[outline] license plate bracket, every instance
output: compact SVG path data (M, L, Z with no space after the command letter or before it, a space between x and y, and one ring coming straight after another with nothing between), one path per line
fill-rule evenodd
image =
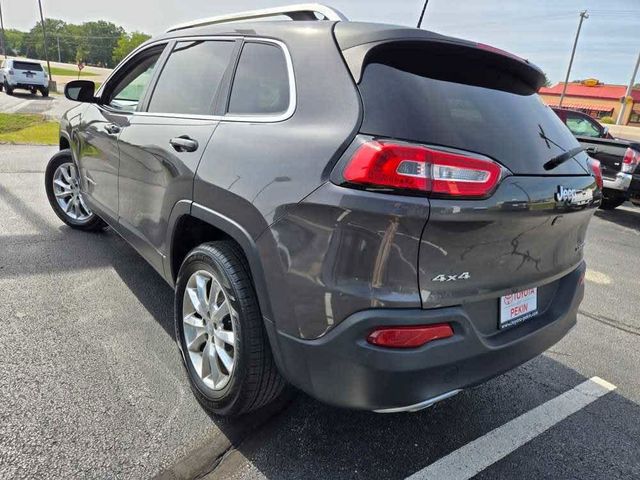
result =
M500 297L499 329L502 329L517 325L537 315L537 288L531 288Z

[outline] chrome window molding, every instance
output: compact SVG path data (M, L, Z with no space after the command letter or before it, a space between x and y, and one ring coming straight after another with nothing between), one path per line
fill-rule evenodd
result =
M140 111L128 112L115 110L104 106L108 111L142 117L154 117L205 120L224 122L267 123L275 123L285 121L293 115L297 107L297 91L292 58L287 46L281 41L265 37L247 37L235 35L217 35L215 36L192 36L176 37L169 39L164 39L144 45L133 52L112 72L104 83L100 90L102 90L112 76L116 74L132 57L147 49L157 47L158 44L184 41L235 41L241 39L248 43L266 43L278 46L284 53L289 83L289 105L286 111L280 113L268 115L251 114L204 115L196 114L153 112L144 112Z

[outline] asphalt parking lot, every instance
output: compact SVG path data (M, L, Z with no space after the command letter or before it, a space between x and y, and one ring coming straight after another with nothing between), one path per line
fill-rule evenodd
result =
M577 327L550 351L515 370L419 413L386 415L340 410L319 403L302 394L255 417L230 422L207 416L194 399L180 365L172 328L172 292L159 276L115 233L91 234L73 231L61 223L48 206L43 185L44 166L55 148L0 146L0 439L0 478L137 478L280 479L382 479L471 478L489 479L502 478L640 478L640 208L626 205L612 212L598 211L591 224L586 251L587 262L586 293Z
M54 119L58 119L69 109L75 104L60 94L52 94L48 97L43 97L38 93L34 95L25 90L15 90L13 95L8 95L4 92L0 93L0 112L5 113L38 114L42 114Z

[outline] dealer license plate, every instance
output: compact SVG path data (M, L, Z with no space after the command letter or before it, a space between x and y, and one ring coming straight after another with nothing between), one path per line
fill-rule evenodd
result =
M500 320L499 327L504 328L515 325L534 317L537 313L537 288L532 288L500 297Z

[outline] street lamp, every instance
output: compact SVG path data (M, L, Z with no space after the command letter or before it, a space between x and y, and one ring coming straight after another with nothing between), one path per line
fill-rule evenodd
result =
M583 21L589 17L589 16L586 10L585 10L580 13L580 19L579 24L575 38L572 51L568 68L562 92L559 102L559 107L562 107L562 105L566 91L573 62L577 45L578 40L580 33Z
M1 1L0 2L0 42L2 49L2 53L6 60L7 56L6 53L5 38L5 34L3 20Z
M43 33L44 49L45 57L47 64L48 71L49 77L49 86L53 81L49 59L47 48L47 40L45 24L42 7L41 0L38 0L39 9L41 18L41 22Z
M422 24L425 14L428 3L429 0L425 0L423 7L418 23L417 28L421 28Z

